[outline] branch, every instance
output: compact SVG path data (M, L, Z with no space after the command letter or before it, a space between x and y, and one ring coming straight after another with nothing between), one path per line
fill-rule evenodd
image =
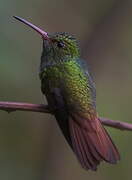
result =
M22 111L29 111L36 112L47 113L51 113L48 107L48 105L38 104L25 103L19 102L6 102L0 101L0 110L3 110L8 112L8 113L19 110Z
M105 125L111 127L122 130L125 130L132 131L132 124L124 122L112 120L105 118L99 117L100 121Z
M19 110L22 111L28 111L35 112L48 113L52 114L53 113L49 110L48 105L38 104L25 103L17 102L6 102L0 101L0 110L3 110L8 112L8 113ZM107 126L122 130L127 130L132 131L132 124L124 122L111 120L106 118L101 118L101 117L99 118L102 123L103 124Z

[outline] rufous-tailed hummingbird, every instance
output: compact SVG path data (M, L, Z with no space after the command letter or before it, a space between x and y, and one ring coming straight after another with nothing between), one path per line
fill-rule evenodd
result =
M83 168L92 170L96 170L101 161L105 161L109 163L114 164L121 158L116 147L112 141L110 137L102 125L98 117L96 110L96 91L95 86L87 68L86 62L80 59L80 52L78 44L74 37L66 33L60 33L50 34L42 30L34 25L19 17L13 16L18 20L24 23L32 28L38 32L42 36L43 42L43 51L41 56L40 71L39 75L40 75L42 93L46 96L50 110L52 111L63 134L67 141Z

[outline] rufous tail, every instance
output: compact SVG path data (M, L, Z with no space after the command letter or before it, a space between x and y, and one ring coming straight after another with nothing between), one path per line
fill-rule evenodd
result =
M112 140L102 125L98 118L95 120L95 124L90 124L93 123L88 120L86 124L85 123L85 127L78 123L81 120L77 120L75 119L79 117L74 117L69 119L69 125L71 138L73 149L77 157L83 168L87 169L86 170L90 169L92 170L96 170L101 161L103 161L103 160L109 163L114 164L120 159L120 156L118 151ZM83 123L83 118L82 121Z

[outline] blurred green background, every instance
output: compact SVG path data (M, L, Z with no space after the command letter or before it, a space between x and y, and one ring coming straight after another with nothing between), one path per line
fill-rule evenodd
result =
M77 0L22 0L1 0L0 3L0 92L0 101L19 101L35 103L42 103L46 101L41 93L40 88L40 83L38 73L41 52L42 50L42 41L39 35L29 28L12 18L12 15L20 16L28 20L49 32L64 31L74 34L80 42L82 53L82 57L86 59L90 65L90 68L93 73L97 89L97 106L100 116L108 117L117 120L132 122L132 70L132 17L132 0ZM111 165L104 163L99 167L97 172L85 171L81 168L76 159L59 130L53 117L45 114L25 112L14 112L9 114L0 110L0 180L88 180L109 180L113 179L128 180L132 180L131 173L132 167L131 163L132 159L132 133L130 132L115 130L117 129L107 128L118 147L122 157L120 162L116 165Z

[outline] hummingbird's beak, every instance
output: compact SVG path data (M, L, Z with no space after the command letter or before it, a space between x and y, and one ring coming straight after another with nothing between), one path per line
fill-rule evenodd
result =
M43 39L48 40L49 40L48 33L47 33L36 26L29 22L24 19L17 16L13 16L13 17L21 22L22 22L27 25L33 29L41 35Z

